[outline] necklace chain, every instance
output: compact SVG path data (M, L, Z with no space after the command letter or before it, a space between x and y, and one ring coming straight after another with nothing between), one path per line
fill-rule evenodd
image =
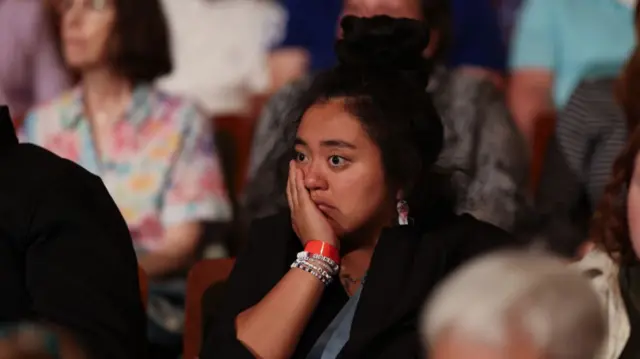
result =
M359 278L353 278L347 275L343 276L343 278L354 284L360 282L364 282L365 278L366 280L366 275Z

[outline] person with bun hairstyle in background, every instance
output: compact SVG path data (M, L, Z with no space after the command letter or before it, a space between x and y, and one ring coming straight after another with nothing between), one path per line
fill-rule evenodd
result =
M449 179L434 165L443 146L443 127L430 97L424 90L429 77L427 61L421 56L429 41L429 31L421 21L380 16L365 18L347 16L341 22L343 37L336 45L339 63L334 69L318 75L297 104L285 138L291 149L282 159L282 185L286 187L289 211L255 221L251 227L246 251L239 256L227 284L227 292L210 331L206 334L200 358L369 358L414 358L422 355L417 326L418 312L435 285L457 266L480 253L513 244L511 237L499 228L479 221L469 215L454 214Z

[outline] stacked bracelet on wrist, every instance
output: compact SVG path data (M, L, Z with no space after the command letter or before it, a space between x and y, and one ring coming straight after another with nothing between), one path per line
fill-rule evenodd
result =
M320 280L327 286L333 281L333 277L338 274L339 268L339 253L336 248L323 242L317 241L311 241L305 248L305 250L297 254L297 259L290 267L301 269L313 275ZM320 242L320 244L311 244L315 242Z

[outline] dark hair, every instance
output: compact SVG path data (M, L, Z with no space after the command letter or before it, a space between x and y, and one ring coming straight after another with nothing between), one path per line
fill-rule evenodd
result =
M624 149L614 162L611 180L605 188L603 195L593 219L590 236L592 241L607 251L612 258L623 264L628 264L637 260L630 238L627 212L626 207L626 195L634 172L636 156L640 150L640 127L636 126Z
M303 114L312 105L337 98L344 98L347 110L359 119L370 137L380 147L387 184L403 189L414 219L434 219L433 206L438 203L440 213L445 214L452 198L448 188L449 178L438 173L434 166L443 146L443 127L426 87L429 80L430 63L421 55L429 42L429 30L424 22L406 19L396 19L386 16L363 18L348 16L342 20L343 37L335 45L339 61L338 66L315 77L308 91L299 99L295 110L291 112L292 119L285 138L292 144ZM291 159L292 153L288 153L286 161L282 161L282 179L286 178L286 162Z
M629 264L635 262L637 257L633 249L629 233L628 215L626 208L626 195L633 176L635 165L635 160L640 150L640 106L637 102L640 92L640 47L636 46L618 82L617 95L627 118L627 126L629 133L627 144L614 162L611 179L605 188L603 195L593 219L590 239L608 252L610 256L622 264ZM635 20L636 32L640 34L640 7L636 7Z
M158 0L113 0L116 12L116 17L112 34L108 44L110 61L115 71L126 78L134 85L145 83L150 83L162 76L172 72L172 64L170 48L170 37L166 18L162 6ZM62 50L62 42L60 34L61 22L61 17L56 5L56 0L49 0L49 11L51 23L54 29L55 38L58 49Z

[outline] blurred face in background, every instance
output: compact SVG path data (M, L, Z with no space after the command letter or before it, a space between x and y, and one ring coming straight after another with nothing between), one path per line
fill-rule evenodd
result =
M385 15L396 18L403 18L422 19L422 9L421 0L345 0L343 11L343 15L350 15L362 17L372 17L378 15Z
M109 53L114 45L111 40L116 14L114 0L57 0L57 9L59 13L63 55L67 66L76 71L83 71L107 65Z

